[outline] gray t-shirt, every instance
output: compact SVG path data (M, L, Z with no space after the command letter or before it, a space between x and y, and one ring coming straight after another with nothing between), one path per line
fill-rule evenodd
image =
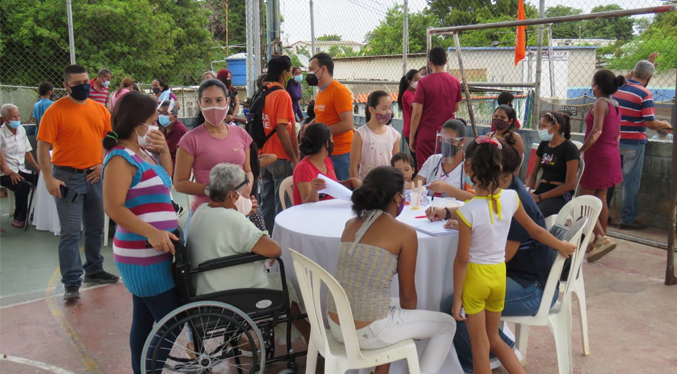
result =
M251 252L254 246L263 235L267 236L267 232L261 231L241 213L233 209L228 209L220 207L214 208L202 203L194 212L189 230L187 247L192 268L207 260ZM211 293L225 290L243 288L268 288L268 279L265 272L265 261L260 261L206 272L195 275L193 282L197 295Z

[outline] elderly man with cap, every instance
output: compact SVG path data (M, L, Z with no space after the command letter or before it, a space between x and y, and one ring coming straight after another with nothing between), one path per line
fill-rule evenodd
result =
M25 227L27 218L27 206L31 183L35 183L34 175L27 169L25 163L27 159L37 172L40 168L31 153L32 148L27 138L25 129L20 125L20 117L18 108L12 104L4 104L0 109L1 121L3 125L0 129L0 185L14 192L15 200L14 218L11 224L14 227L21 228Z
M266 96L263 111L263 126L267 136L274 132L276 133L268 139L261 149L261 154L273 154L277 155L277 161L263 168L261 172L261 208L267 230L272 232L276 214L282 211L279 195L279 187L284 179L293 175L294 167L299 163L298 143L295 131L295 116L293 110L291 97L285 88L292 76L291 71L291 61L288 56L276 56L269 61L267 74L265 78L269 90L274 90Z

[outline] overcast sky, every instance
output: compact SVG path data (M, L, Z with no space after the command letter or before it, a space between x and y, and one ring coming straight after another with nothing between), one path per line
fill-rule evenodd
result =
M316 37L328 34L340 34L344 40L363 41L366 34L378 25L385 16L386 10L396 4L402 4L404 0L314 0L315 18L315 33ZM286 36L286 41L290 44L300 40L310 40L310 21L309 0L281 0L281 12L284 19L283 30ZM582 9L586 12L599 5L618 4L625 8L647 7L660 5L664 2L657 0L546 0L546 7L560 4ZM409 0L410 13L419 11L426 6L426 0ZM539 0L526 0L525 2L537 5Z

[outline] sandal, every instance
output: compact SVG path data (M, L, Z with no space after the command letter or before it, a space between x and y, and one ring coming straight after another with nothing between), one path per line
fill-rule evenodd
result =
M593 246L593 250L588 254L587 259L588 262L594 262L598 260L606 255L612 251L617 247L616 243L612 242L607 236L604 236L597 240L597 241Z

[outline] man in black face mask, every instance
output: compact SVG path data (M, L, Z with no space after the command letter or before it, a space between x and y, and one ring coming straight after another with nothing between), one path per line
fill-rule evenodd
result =
M38 134L38 156L40 167L48 192L55 197L57 210L61 227L59 242L59 261L62 279L65 289L64 300L75 300L79 298L79 290L82 280L83 269L85 274L84 281L99 284L114 283L120 280L118 276L105 272L103 268L103 257L100 252L103 238L104 216L102 193L101 172L104 152L102 141L111 128L111 117L107 108L89 98L90 82L86 69L78 65L70 65L64 71L64 80L63 87L68 91L68 95L52 104L43 117ZM86 260L83 268L79 252L79 243L80 231L84 227L84 249ZM50 158L50 148L54 152Z

